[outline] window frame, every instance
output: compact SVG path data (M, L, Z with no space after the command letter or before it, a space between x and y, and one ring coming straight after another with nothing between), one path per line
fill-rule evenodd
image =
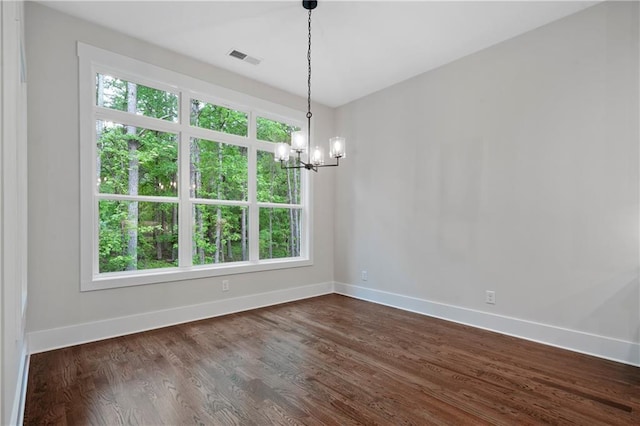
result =
M306 130L305 113L154 65L80 42L77 42L77 52L79 63L80 208L80 233L81 291L87 291L204 278L244 273L309 266L313 264L312 219L312 180L308 173L301 173L300 204L263 203L257 201L257 150L273 152L275 144L257 139L256 118L261 117L282 121ZM98 201L106 199L127 199L132 197L100 194L96 184L96 170L97 140L95 121L100 119L177 134L178 148L178 197L160 197L134 196L139 201L178 202L178 267L117 272L99 273L99 223ZM246 201L192 199L189 192L190 142L192 137L246 147L248 152L248 195ZM193 265L191 254L192 230L191 205L210 204L246 206L248 210L248 261L200 265ZM178 122L173 122L97 106L95 85L96 73L107 74L122 79L176 94L178 98ZM259 259L259 210L264 207L297 208L301 210L301 235L300 256L274 259ZM248 136L239 136L190 125L190 106L191 98L248 113Z

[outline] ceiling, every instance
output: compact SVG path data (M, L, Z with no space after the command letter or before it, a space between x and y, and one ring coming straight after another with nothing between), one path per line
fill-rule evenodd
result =
M321 0L312 15L312 98L332 108L346 103L581 10L599 1L337 1ZM43 1L47 6L200 60L298 95L306 97L307 61L307 13L299 0L289 1L113 1ZM258 66L227 56L232 48L263 60Z

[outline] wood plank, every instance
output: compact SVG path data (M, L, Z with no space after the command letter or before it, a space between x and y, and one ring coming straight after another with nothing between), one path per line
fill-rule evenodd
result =
M389 425L460 424L528 425L545 424L640 425L640 368L629 366L523 340L341 296L330 295L33 355L30 364L24 424L82 425L87 424L232 424L255 425L275 424L328 425L371 424Z

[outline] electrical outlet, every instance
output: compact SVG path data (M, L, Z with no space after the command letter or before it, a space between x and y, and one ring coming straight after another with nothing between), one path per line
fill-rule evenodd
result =
M367 281L368 279L368 274L367 270L362 270L361 275L362 282L363 281Z
M223 280L222 283L222 291L229 291L229 280Z
M488 304L495 304L495 291L493 291L487 290L485 296L485 302Z

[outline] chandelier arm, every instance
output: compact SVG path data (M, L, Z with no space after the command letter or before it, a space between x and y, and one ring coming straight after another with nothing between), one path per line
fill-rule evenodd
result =
M304 162L301 158L301 153L299 150L297 153L296 161L296 165L292 166L285 166L285 161L281 159L280 162L281 169L308 169L312 168L312 165Z
M301 165L291 166L287 166L283 165L285 164L284 160L280 160L281 169L301 169L312 170L317 173L319 167L337 166L339 164L325 165L314 165L310 163L305 163L301 160Z
M315 167L335 167L339 166L339 158L336 158L336 163L334 164L326 164L318 165Z

